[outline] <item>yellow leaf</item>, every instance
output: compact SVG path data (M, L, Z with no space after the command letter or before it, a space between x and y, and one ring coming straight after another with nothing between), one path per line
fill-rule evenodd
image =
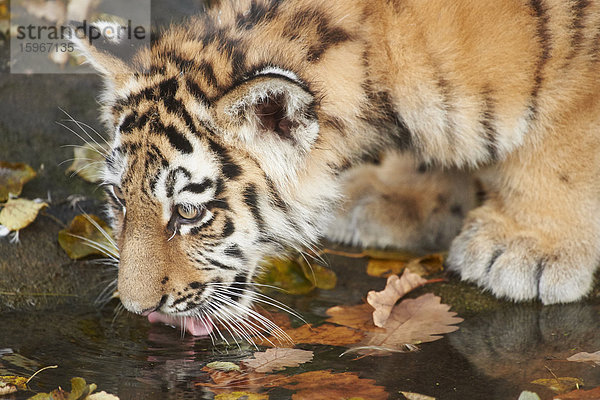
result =
M75 217L67 228L59 232L58 241L70 258L77 259L92 255L100 255L118 257L118 250L107 237L111 237L112 231L105 222L98 217L90 214L91 215L79 215Z
M4 393L2 392L5 391L4 395L5 394L16 392L18 390L27 390L27 383L28 379L23 377L15 376L0 376L0 393Z
M38 202L26 199L10 199L4 204L4 208L0 212L0 224L12 231L17 231L24 228L33 222L41 209L48 206L45 202Z
M9 163L0 161L0 202L4 202L8 200L10 195L17 196L21 194L23 185L35 177L36 173L30 166L22 163Z
M557 393L561 394L566 393L572 390L577 389L584 384L583 380L578 378L568 377L555 377L553 378L541 379L537 379L531 382L531 383L544 386Z
M269 258L264 260L261 264L263 268L263 272L259 277L257 283L275 286L284 290L291 294L305 294L310 292L314 289L314 285L305 275L301 266L295 260L276 258Z
M87 143L82 146L74 148L74 159L72 164L67 168L66 172L74 173L78 175L83 179L89 182L94 183L101 181L102 177L105 160L104 154L107 152L106 147L96 144Z
M330 269L315 263L309 264L302 258L298 258L298 263L301 267L305 277L311 282L313 286L320 289L330 290L336 287L337 281L337 277L334 271Z
M378 277L388 277L392 275L396 275L400 273L405 269L407 262L402 260L397 260L375 259L375 258L369 260L367 264L367 274L371 276Z
M421 276L426 276L443 271L443 265L445 254L443 253L435 253L411 260L406 266L406 269Z

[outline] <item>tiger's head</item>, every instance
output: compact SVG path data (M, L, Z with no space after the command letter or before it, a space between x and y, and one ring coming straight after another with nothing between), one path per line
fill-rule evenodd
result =
M189 22L193 27L173 28L160 39L125 62L110 51L82 41L77 42L79 49L104 78L106 88L101 98L102 116L112 139L104 174L115 237L120 251L118 290L122 302L128 310L162 322L179 320L195 334L208 334L217 320L236 333L239 319L253 312L249 306L256 297L252 283L259 270L259 263L266 256L278 255L287 248L300 248L314 243L323 227L331 217L339 192L336 176L347 163L345 143L340 140L340 123L323 118L322 94L317 84L293 71L306 63L305 50L297 49L289 54L252 48L251 42L235 34L235 23L231 32L207 27L210 16ZM362 62L357 57L356 66L349 64L345 72L349 81ZM359 114L354 105L348 103L340 113ZM290 39L271 37L270 44Z

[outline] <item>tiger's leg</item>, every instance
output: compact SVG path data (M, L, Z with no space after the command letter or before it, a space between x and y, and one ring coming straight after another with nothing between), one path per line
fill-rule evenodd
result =
M366 247L392 247L406 249L447 249L450 241L459 233L465 214L475 206L477 189L475 179L463 172L430 170L421 166L408 154L389 153L384 156L380 165L368 164L358 166L345 173L345 200L327 234L328 238L334 241Z
M482 206L470 212L461 233L452 243L447 262L449 268L459 272L463 279L474 282L499 296L519 301L539 298L546 304L575 301L587 294L591 287L594 272L600 260L600 125L599 109L597 100L589 98L575 105L573 109L553 117L549 129L529 132L528 143L491 171L485 184L489 197Z

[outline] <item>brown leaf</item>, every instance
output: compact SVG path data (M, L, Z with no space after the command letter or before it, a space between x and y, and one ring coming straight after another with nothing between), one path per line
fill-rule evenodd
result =
M580 389L557 396L552 400L596 400L600 399L600 386L590 390L582 390Z
M196 386L201 386L209 388L216 393L225 392L229 393L235 389L259 391L263 387L277 384L275 383L285 377L281 375L270 375L258 373L251 371L220 371L205 367L201 370L207 372L212 382L202 382L196 383Z
M101 255L118 257L118 251L105 235L110 237L112 232L106 223L97 216L91 214L87 215L78 215L74 218L66 229L59 231L58 240L60 245L71 259L77 259L92 255Z
M584 382L579 378L567 377L554 377L552 378L537 379L531 382L531 383L544 386L557 393L562 394L579 388L579 386L583 386Z
M445 254L443 253L434 253L419 258L413 259L406 265L406 269L410 270L412 272L421 276L426 276L443 271L443 265Z
M406 299L394 307L384 327L386 332L367 332L365 340L358 344L353 350L368 355L384 355L391 351L401 351L408 345L413 345L421 343L434 341L442 338L441 334L457 331L458 327L453 325L462 322L462 318L456 317L456 313L449 311L450 306L441 303L441 298L429 293L414 299Z
M364 379L353 373L348 372L335 374L330 371L312 371L292 376L286 377L270 385L284 388L296 391L292 396L292 400L320 400L343 399L360 398L372 400L388 399L389 394L385 392L383 387L375 385L375 381L371 379Z
M26 199L9 199L0 212L0 225L4 226L11 231L17 231L26 227L34 221L41 209L49 205L45 203Z
M367 301L375 310L373 313L373 321L376 326L380 327L384 326L396 302L407 293L416 288L426 283L425 279L407 269L400 278L396 274L388 277L385 289L379 292L374 291L370 291L367 296Z
M567 358L567 361L580 362L593 362L597 365L600 365L600 351L593 353L581 352Z
M9 199L10 195L19 196L22 191L23 185L35 177L36 173L30 166L22 163L9 163L0 161L0 202L4 202Z
M352 306L336 306L328 309L326 312L330 317L327 321L333 323L364 331L383 331L383 329L379 328L374 325L372 316L374 311L373 307L365 303L364 304Z
M363 339L363 334L356 330L341 326L337 326L329 324L324 324L314 328L310 325L306 324L294 329L289 329L285 331L291 338L293 343L319 344L337 346L345 346L359 342ZM264 341L256 340L256 343L266 346L273 346L273 344L263 339ZM272 337L267 339L274 343L278 340Z
M256 372L262 373L266 373L284 369L287 367L296 367L313 359L313 352L304 350L287 348L271 348L273 349L268 349L264 352L254 352L254 359L246 359L241 361L246 365L251 368Z

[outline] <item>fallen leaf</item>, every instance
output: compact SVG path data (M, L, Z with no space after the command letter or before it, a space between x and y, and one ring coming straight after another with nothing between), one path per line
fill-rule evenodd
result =
M402 391L399 393L402 393L407 400L436 400L434 397L428 396L421 394L410 392L406 392Z
M312 291L314 287L313 283L306 277L302 268L294 259L268 258L261 263L264 272L258 276L257 283L264 285L268 285L277 287L289 293L298 295L302 294L306 294Z
M59 231L58 240L60 245L71 259L77 259L92 255L100 255L118 257L118 250L108 238L113 233L106 223L97 216L89 214L90 215L78 215L74 218L66 229Z
M367 302L374 308L373 317L374 324L379 327L383 328L396 302L407 293L416 288L426 283L425 279L407 269L399 278L396 274L388 277L385 289L379 292L375 291L370 291L367 296Z
M380 332L366 332L365 340L349 351L357 351L362 354L369 355L385 355L391 352L403 351L407 346L434 341L442 338L441 334L449 333L460 329L454 325L463 322L462 318L457 317L455 312L449 312L450 306L441 303L441 298L429 293L414 299L406 299L394 307L384 327L386 331Z
M74 156L73 163L68 167L66 171L77 175L86 181L93 183L101 182L102 178L105 161L106 147L96 144L84 143L86 144L74 148Z
M313 352L299 349L283 348L271 348L273 349L268 349L264 352L255 352L252 359L241 360L245 365L251 368L256 372L262 373L266 373L284 369L287 367L296 367L304 363L312 361L313 357Z
M367 274L371 276L378 277L382 277L387 278L387 277L401 273L405 269L408 260L402 260L374 259L370 259L367 264Z
M539 396L536 393L528 391L522 391L520 394L518 399L516 400L541 400Z
M445 255L445 253L434 253L421 257L413 259L406 265L406 269L410 270L412 272L421 276L426 276L441 272L444 268L443 266Z
M4 208L0 212L0 224L12 231L17 231L24 228L33 222L36 218L40 210L49 205L45 203L26 199L10 199L4 204Z
M323 371L313 371L286 377L269 385L296 391L292 396L292 400L320 400L343 399L355 399L360 398L372 400L388 399L389 394L385 392L383 387L375 385L375 380L369 379L364 379L353 373L348 372L335 374L330 371L325 370Z
M379 328L374 325L372 316L374 311L373 307L365 303L364 304L352 306L337 306L329 308L326 312L331 318L327 319L327 322L329 322L345 326L363 331L383 331L383 329Z
M296 260L301 267L304 275L311 283L315 287L319 289L328 290L335 288L337 281L337 277L334 271L330 269L315 263L310 264L303 258Z
M561 394L566 393L575 389L579 389L579 386L583 386L584 382L579 378L567 377L556 377L552 378L537 379L531 382L531 383L544 386L557 393Z
M237 392L225 393L217 394L214 398L214 400L268 400L269 396L265 394L260 394L247 392L243 392L235 391Z
M580 362L593 362L597 365L600 365L600 351L593 353L581 352L567 358L567 361Z
M600 386L590 390L585 390L579 389L557 396L552 400L596 400L600 399Z
M0 202L4 202L8 200L11 195L16 197L20 195L22 191L23 185L35 177L36 173L29 165L21 163L9 163L0 161Z
M216 361L218 362L212 362L207 364L206 367L211 369L228 372L229 371L240 371L240 367L236 364L231 362L222 362Z
M28 390L27 385L28 379L23 377L15 376L0 376L0 395L10 394L18 391L19 390L23 391Z
M285 377L281 375L270 375L258 373L251 371L231 371L225 372L203 367L202 371L207 372L211 382L199 382L195 385L208 388L212 391L217 392L223 392L230 393L234 390L251 390L258 391L265 386L271 385L275 382Z
M102 392L91 395L96 390L97 386L94 384L87 384L83 378L76 377L71 379L71 392L68 392L61 388L56 389L48 393L40 393L28 399L29 400L75 400L73 399L82 400L118 400L118 397Z
M294 343L319 344L337 346L345 346L356 343L362 340L364 336L361 332L353 329L342 326L337 326L329 324L324 324L316 327L306 324L294 329L289 329L285 331ZM271 346L273 345L263 338L262 342L256 339L256 343L265 346ZM273 343L277 338L267 338Z

